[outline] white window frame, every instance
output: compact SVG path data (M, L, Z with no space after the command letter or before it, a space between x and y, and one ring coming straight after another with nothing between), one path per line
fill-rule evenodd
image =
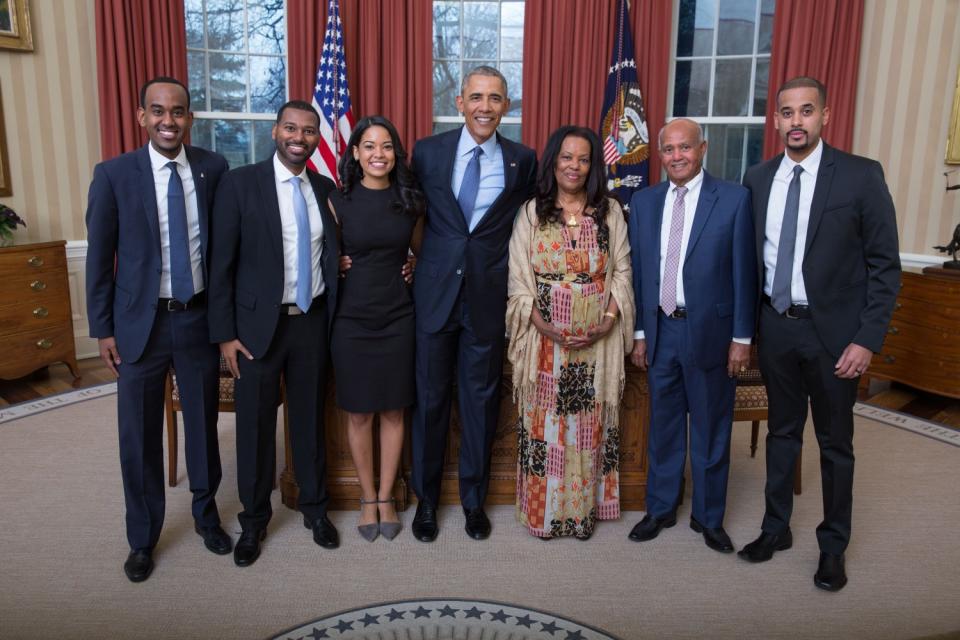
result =
M251 96L251 66L248 59L255 57L270 58L283 58L285 74L284 83L285 92L284 103L289 99L290 80L289 75L288 37L284 39L284 50L282 54L268 54L252 52L249 48L248 35L249 28L248 7L253 0L243 0L243 29L244 49L236 51L203 48L187 47L187 53L195 52L204 53L204 77L206 102L210 100L211 93L210 54L241 55L247 57L246 73L245 112L193 110L194 121L264 121L275 122L277 113L262 113L249 111ZM288 1L284 0L282 12L284 16L285 26L288 19ZM254 138L251 134L249 152L251 162L255 162L253 151ZM204 9L204 48L207 45L206 13Z
M679 11L681 0L674 0L673 8L670 67L668 89L668 111L667 122L679 117L686 117L704 126L713 125L764 125L766 121L765 114L749 116L673 116L676 71L677 63L687 61L710 60L710 80L707 104L708 113L712 113L713 107L718 55L720 12L719 4L723 0L712 0L715 4L712 51L709 56L684 56L680 57L676 55L679 32ZM752 54L720 55L721 60L747 59L754 62L751 66L748 102L752 111L755 98L757 62L763 59L770 60L771 53L758 53L762 4L762 0L757 0L754 21L754 33ZM747 152L748 136L744 135L741 150L741 175L747 170ZM707 155L711 151L708 146Z
M498 8L498 42L496 64L498 70L503 60L501 56L502 50L500 43L500 26L502 22L502 5L507 1L516 4L523 3L527 0L512 1L508 0L484 0L488 2L496 1ZM463 124L466 120L462 114L451 116L439 116L432 113L432 122L436 124L453 123ZM461 49L462 54L462 47L464 31L463 6L466 0L443 0L447 2L459 2L461 9L461 18L459 22ZM513 116L503 115L500 125L522 124L522 116ZM433 44L433 7L431 3L431 63L435 60L432 56ZM505 62L518 62L523 63L522 54L520 60L509 59ZM462 56L458 58L462 70L465 60ZM442 60L453 60L453 58L442 58ZM481 64L480 59L474 62Z

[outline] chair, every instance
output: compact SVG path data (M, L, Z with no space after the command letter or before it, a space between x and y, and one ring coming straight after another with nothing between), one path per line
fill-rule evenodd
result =
M734 422L751 421L751 458L755 457L758 442L760 421L768 420L768 402L766 388L763 383L759 367L758 351L755 343L751 348L750 364L747 370L738 374L733 418ZM794 495L800 495L802 491L802 450L797 457L794 473Z
M178 386L177 386L175 370L171 366L166 379L164 397L167 431L168 473L168 484L171 488L177 485L178 454L178 427L177 412L182 411ZM218 412L235 412L234 379L221 355L219 373L219 393ZM287 404L285 392L285 384L281 380L280 401L283 407L283 418L285 435L287 430ZM274 482L274 489L277 485L275 477Z

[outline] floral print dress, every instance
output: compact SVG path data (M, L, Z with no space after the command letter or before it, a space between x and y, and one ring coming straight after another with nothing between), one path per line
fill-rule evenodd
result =
M605 417L595 393L594 378L598 342L583 350L571 350L541 335L539 341L536 390L521 408L518 451L517 515L532 535L540 537L574 536L587 539L592 533L597 519L615 519L619 517L619 431L615 416ZM574 241L564 224L538 225L531 247L531 262L537 286L536 305L542 317L566 335L581 335L600 324L608 300L604 287L609 258L609 233L607 229L600 230L589 216L581 220L579 241Z

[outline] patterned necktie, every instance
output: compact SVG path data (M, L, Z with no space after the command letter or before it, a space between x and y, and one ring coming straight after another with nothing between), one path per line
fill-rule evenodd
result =
M661 282L661 288L660 305L666 315L670 315L677 309L677 281L685 214L684 197L687 191L686 187L680 186L675 189L676 196L672 213L663 278Z
M793 170L794 175L789 186L786 199L781 230L777 251L775 271L771 291L771 303L775 310L782 314L792 305L792 299L791 286L792 280L798 222L802 167L797 164Z
M301 179L296 176L286 180L290 183L292 190L292 200L297 228L297 279L296 304L305 314L308 310L312 301L312 236L306 202L301 190Z
M480 162L479 158L483 154L483 150L480 146L476 146L473 151L473 154L467 165L462 181L459 193L457 199L469 229L471 224L480 182Z
M187 303L195 294L189 244L187 218L183 186L177 168L177 162L171 161L166 165L171 171L168 183L167 204L170 264L171 290L173 298L183 303Z

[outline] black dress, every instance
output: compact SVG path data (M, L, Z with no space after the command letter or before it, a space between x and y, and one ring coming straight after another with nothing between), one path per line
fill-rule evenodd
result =
M339 407L353 413L365 413L404 408L413 404L415 398L414 377L414 309L409 288L402 278L401 269L405 262L416 219L396 208L393 203L398 199L395 189L373 190L356 183L347 196L335 191L329 196L342 228L342 254L352 257L352 265L339 285L339 300L333 328L331 347Z

